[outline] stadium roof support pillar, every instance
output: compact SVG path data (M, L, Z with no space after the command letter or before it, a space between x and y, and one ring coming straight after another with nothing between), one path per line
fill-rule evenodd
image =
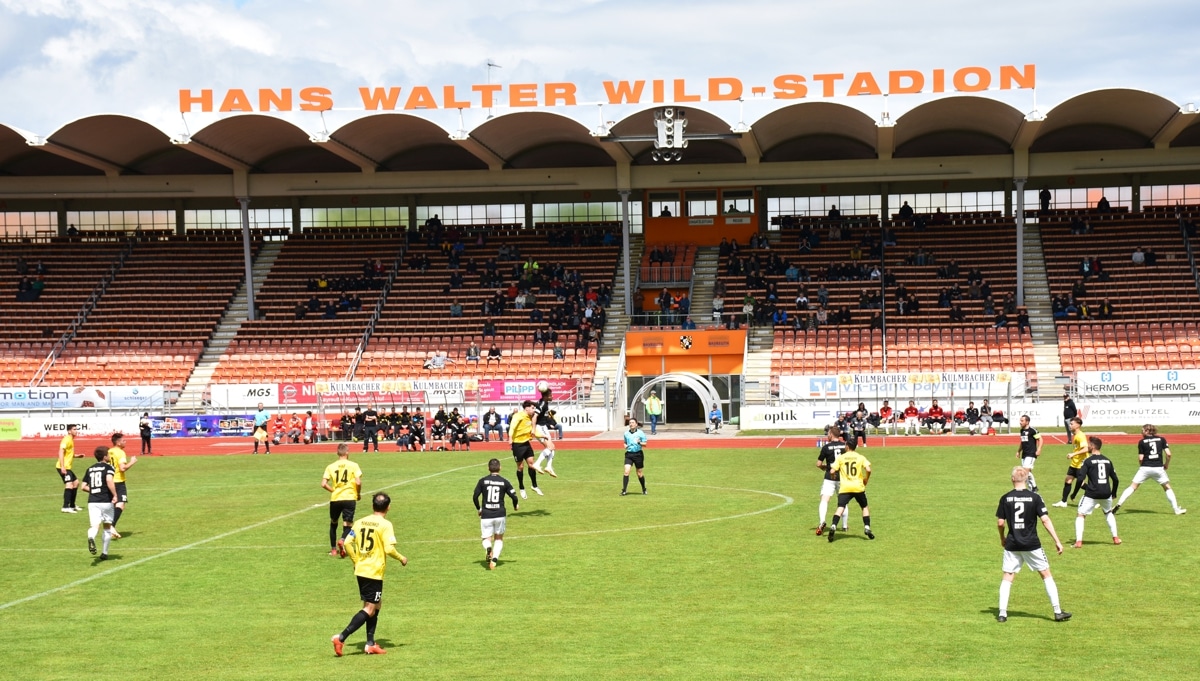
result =
M1017 306L1025 305L1024 292L1024 249L1023 245L1024 239L1025 216L1024 205L1024 193L1026 178L1014 178L1016 197L1016 262L1017 266L1016 277L1016 283L1017 289L1016 294Z
M250 202L248 197L243 196L238 198L241 214L245 277L244 284L246 288L248 309L247 310L247 320L256 320L256 310L254 294L254 281L252 267L251 244L248 207Z
M301 207L299 197L292 197L291 202L291 234L299 234L302 230Z
M56 210L57 232L59 236L66 236L67 234L68 227L66 211L66 201L55 201Z
M534 225L533 200L533 194L526 192L522 196L524 207L524 217L523 224L526 229L532 229Z
M1130 210L1133 212L1139 212L1142 210L1141 205L1141 190L1142 176L1139 174L1134 174L1131 179L1131 203Z
M630 238L630 200L631 190L623 189L619 191L621 199L622 229L622 244L623 284L625 315L632 316L633 311L631 289Z
M889 219L890 210L889 201L889 183L884 182L880 184L879 190L881 199L880 206L880 215L881 225Z
M186 233L186 225L184 204L182 199L176 199L172 201L175 218L175 231L177 236L184 236Z
M895 148L895 142L894 127L889 125L887 126L879 126L877 129L877 144L876 146L877 156L880 161L886 160L890 160L893 156Z

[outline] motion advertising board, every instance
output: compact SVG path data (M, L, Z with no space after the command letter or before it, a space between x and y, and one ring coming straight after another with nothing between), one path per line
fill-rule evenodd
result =
M106 409L110 408L154 410L163 407L163 390L161 386L73 386L63 387L48 386L35 388L25 387L0 387L0 410L15 411L50 409Z

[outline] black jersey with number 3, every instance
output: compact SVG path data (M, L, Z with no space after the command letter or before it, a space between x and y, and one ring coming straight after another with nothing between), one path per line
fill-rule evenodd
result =
M518 504L517 497L514 489L510 482L497 474L485 476L479 480L473 494L473 501L477 509L480 509L480 518L497 518L506 516L504 497L508 495L512 500L515 509ZM480 500L481 495L484 499L481 507Z
M1140 462L1140 466L1147 467L1162 467L1164 462L1164 453L1168 446L1166 440L1160 436L1148 436L1139 441L1138 450L1141 457Z
M1081 469L1085 477L1084 491L1086 497L1098 500L1112 498L1119 483L1112 461L1101 454L1093 454L1084 461Z
M995 516L1006 521L1008 528L1008 532L1005 542L1005 549L1009 551L1031 551L1042 548L1037 531L1037 526L1041 517L1049 513L1040 495L1031 491L1014 489L1001 497Z
M113 496L107 484L108 479L115 476L115 469L108 463L98 462L87 469L84 478L89 488L88 503L113 503Z
M847 450L847 446L845 442L841 441L831 441L824 445L820 451L817 461L826 463L824 478L826 480L833 480L832 471L832 467L837 458Z

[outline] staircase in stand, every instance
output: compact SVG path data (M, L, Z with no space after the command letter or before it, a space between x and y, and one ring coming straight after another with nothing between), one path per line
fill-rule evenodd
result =
M772 369L771 364L774 333L772 325L766 325L747 328L747 350L744 363L742 377L744 392L744 404L767 404L772 398Z
M1061 397L1062 387L1056 380L1062 373L1056 327L1052 314L1051 297L1038 224L1026 223L1024 230L1024 277L1025 305L1029 313L1037 380L1037 395L1039 400L1053 400Z
M201 413L206 410L205 396L217 365L248 315L248 297L245 281L239 287L207 344L179 398L175 408L181 412ZM261 247L251 269L253 290L258 293L285 242L266 242Z
M623 258L618 263L614 282L612 302L607 309L607 320L597 352L597 362L591 391L585 403L586 407L606 407L604 384L609 386L608 394L609 398L616 394L617 387L624 379L624 375L619 364L621 349L627 331L630 325L630 316L625 313L625 304ZM639 267L644 249L644 238L640 235L630 235L630 267L635 270ZM631 278L631 285L636 287L638 278L635 276ZM630 293L636 296L636 288Z
M715 246L697 248L693 273L690 315L698 327L704 327L712 324L712 301L718 274L719 258L719 248Z

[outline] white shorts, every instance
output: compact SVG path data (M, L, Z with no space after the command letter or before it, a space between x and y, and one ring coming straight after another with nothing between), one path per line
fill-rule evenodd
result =
M1037 460L1037 457L1025 457L1021 459L1021 466L1029 470L1033 469Z
M822 482L821 493L821 497L836 497L838 493L840 485L840 481L824 479Z
M95 527L102 524L112 524L114 516L114 503L88 503L90 526Z
M1138 468L1133 479L1134 484L1141 484L1149 479L1154 479L1159 485L1164 485L1169 482L1169 478L1165 469L1161 467L1148 467L1144 466Z
M480 518L481 534L481 538L488 539L496 535L504 535L506 527L506 517L500 517L496 518Z
M1078 504L1078 514L1085 516L1090 515L1098 506L1106 513L1111 512L1112 502L1112 498L1102 499L1094 499L1084 496Z
M535 425L533 432L535 438L543 440L550 440L550 435L547 428L541 425Z
M1031 570L1039 572L1050 568L1044 549L1040 548L1032 551L1004 551L1001 570L1005 573L1019 573L1023 565L1027 565Z

